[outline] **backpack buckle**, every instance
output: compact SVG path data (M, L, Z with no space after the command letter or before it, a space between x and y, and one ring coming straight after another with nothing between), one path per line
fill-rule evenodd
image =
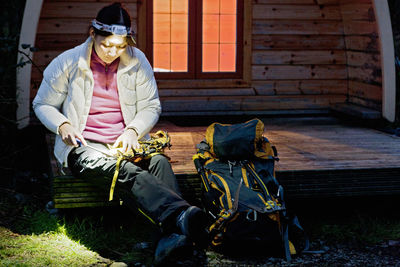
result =
M249 210L246 215L246 219L250 221L256 221L257 219L257 212L254 210ZM252 219L251 216L250 218L251 214L253 214L253 215Z

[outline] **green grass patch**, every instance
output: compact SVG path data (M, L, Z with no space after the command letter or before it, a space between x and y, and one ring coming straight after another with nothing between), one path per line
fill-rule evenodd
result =
M34 234L30 235L22 235L16 234L3 227L0 227L0 265L3 266L88 266L92 265L101 266L105 266L111 263L111 261L100 257L98 253L91 251L78 242L69 238L62 228L57 232L51 232L38 235Z
M154 251L150 248L140 249L134 249L136 244L142 242L148 242L152 240L151 234L155 229L146 219L123 208L81 209L66 210L58 217L49 215L47 211L38 209L32 206L25 206L19 214L13 214L17 219L7 228L3 226L0 230L0 266L100 266L109 264L114 261L122 261L128 264L134 264L139 262L146 265L151 265ZM17 204L10 202L1 203L0 207L7 206L8 210L12 210L12 206Z

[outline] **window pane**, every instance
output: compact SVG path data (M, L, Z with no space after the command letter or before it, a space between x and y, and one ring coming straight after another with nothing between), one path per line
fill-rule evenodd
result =
M218 0L203 0L203 14L217 14L219 13L219 9L220 1Z
M234 44L220 44L220 62L219 71L224 72L235 72L236 70L236 45Z
M202 21L203 25L202 40L202 72L236 72L236 49L237 35L236 31L237 27L237 11L237 4L236 0L221 0L219 1L203 0L203 12Z
M170 0L153 0L153 13L170 13Z
M221 1L220 8L220 13L223 14L236 14L236 0L219 0Z
M153 23L153 29L154 33L153 40L154 43L169 43L170 41L170 15L168 14L154 14Z
M220 42L223 43L236 43L236 15L221 15L220 18L220 23L221 27L220 34Z
M172 4L171 9L172 7L172 13L177 14L177 13L182 14L187 14L188 12L188 0L172 0Z
M171 35L171 43L188 43L188 16L183 14L172 14Z
M217 72L219 63L218 61L219 57L219 45L217 44L203 44L202 47L203 47L202 60L202 71L205 72Z
M159 72L188 72L188 11L188 0L153 0L153 61L154 71Z
M219 41L219 15L203 15L203 30L202 37L203 43L218 43Z
M174 72L185 72L188 70L187 67L187 55L188 53L187 48L187 44L172 44L171 47L171 60L172 58L171 66L171 70Z
M170 57L171 59L170 50L170 44L154 44L153 49L154 49L153 54L153 59L154 71L163 72L170 71Z

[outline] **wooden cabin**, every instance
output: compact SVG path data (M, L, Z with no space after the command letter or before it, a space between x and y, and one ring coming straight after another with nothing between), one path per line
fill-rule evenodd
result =
M328 112L338 104L347 103L370 109L389 121L395 121L395 81L393 40L387 1L377 0L224 0L216 1L174 0L179 6L176 17L186 12L187 39L182 41L188 50L186 71L156 72L164 116L173 115L183 116L211 114L304 114ZM33 60L42 70L58 54L83 42L88 37L88 26L100 8L112 1L102 0L28 0L19 43L32 43L40 51L33 53ZM153 65L157 59L164 61L160 54L172 52L152 50L162 42L157 34L169 25L182 25L182 21L163 21L160 13L161 21L157 26L157 4L162 9L168 1L123 0L123 4L130 12L137 35L138 47L145 52ZM29 118L29 105L36 93L42 77L38 69L27 66L18 75L20 88L18 117L22 128ZM220 46L220 57L224 52L223 46L236 48L236 53L226 52L225 58L219 58L222 63L235 56L233 71L217 72L201 70L202 61L207 57L218 58L218 51L202 52L201 46ZM220 3L222 13L216 14L211 8L209 17L220 17L220 23L200 17L201 3ZM237 40L227 44L222 40L231 37L218 36L221 40L207 41L207 36L218 30L223 33L233 30L223 25L236 23L236 30L232 38ZM176 61L185 54L176 54L169 57ZM224 16L235 18L225 23L221 20ZM175 42L173 29L169 45ZM227 8L226 15L222 11L224 4ZM202 36L208 43L201 44Z
M163 109L163 119L172 116L217 115L300 115L329 114L334 110L371 119L382 118L391 122L396 121L396 92L393 38L387 1L379 0L172 0L121 0L130 13L136 34L137 46L144 52L154 67ZM34 62L42 69L60 53L85 41L88 35L89 24L101 8L112 1L102 0L27 0L20 42L32 44L40 50L32 54ZM20 91L18 115L20 128L29 124L29 106L43 77L37 69L27 65L17 73ZM297 164L298 168L280 167L289 176L295 171L312 171L303 175L314 178L314 170L339 170L368 168L364 163L352 166L331 164L327 159L338 160L325 155L307 158L311 161L323 158L325 165L315 161L313 165ZM178 144L182 151L194 152L194 143L200 139L203 128L174 128L177 138L179 134L188 135L185 145ZM391 147L396 150L388 154L390 164L373 165L377 168L393 168L391 179L400 175L397 168L400 162L396 142L392 140ZM325 145L331 148L335 146L325 138L346 129L333 127L332 132L321 138L310 133L313 138L326 141ZM337 143L339 147L345 142L349 153L355 150L347 140L360 140L360 132L351 138ZM194 167L184 164L174 167L181 173L195 173ZM302 147L294 155L303 156L325 148L316 146L313 152L307 152L308 147ZM286 138L279 139L279 133L274 141L287 148L287 152L293 153ZM376 154L363 148L356 155ZM307 137L306 131L319 128L306 128L301 129L303 136ZM370 141L381 140L371 132ZM300 129L293 126L293 133ZM280 123L283 132L286 125ZM298 136L298 142L305 141Z

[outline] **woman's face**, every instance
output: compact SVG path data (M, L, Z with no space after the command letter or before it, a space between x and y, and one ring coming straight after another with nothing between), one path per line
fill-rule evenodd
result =
M92 37L94 40L94 47L97 54L106 64L110 64L111 63L120 56L125 50L127 46L126 38L121 36L116 35L112 35L106 36L96 35L93 33Z

